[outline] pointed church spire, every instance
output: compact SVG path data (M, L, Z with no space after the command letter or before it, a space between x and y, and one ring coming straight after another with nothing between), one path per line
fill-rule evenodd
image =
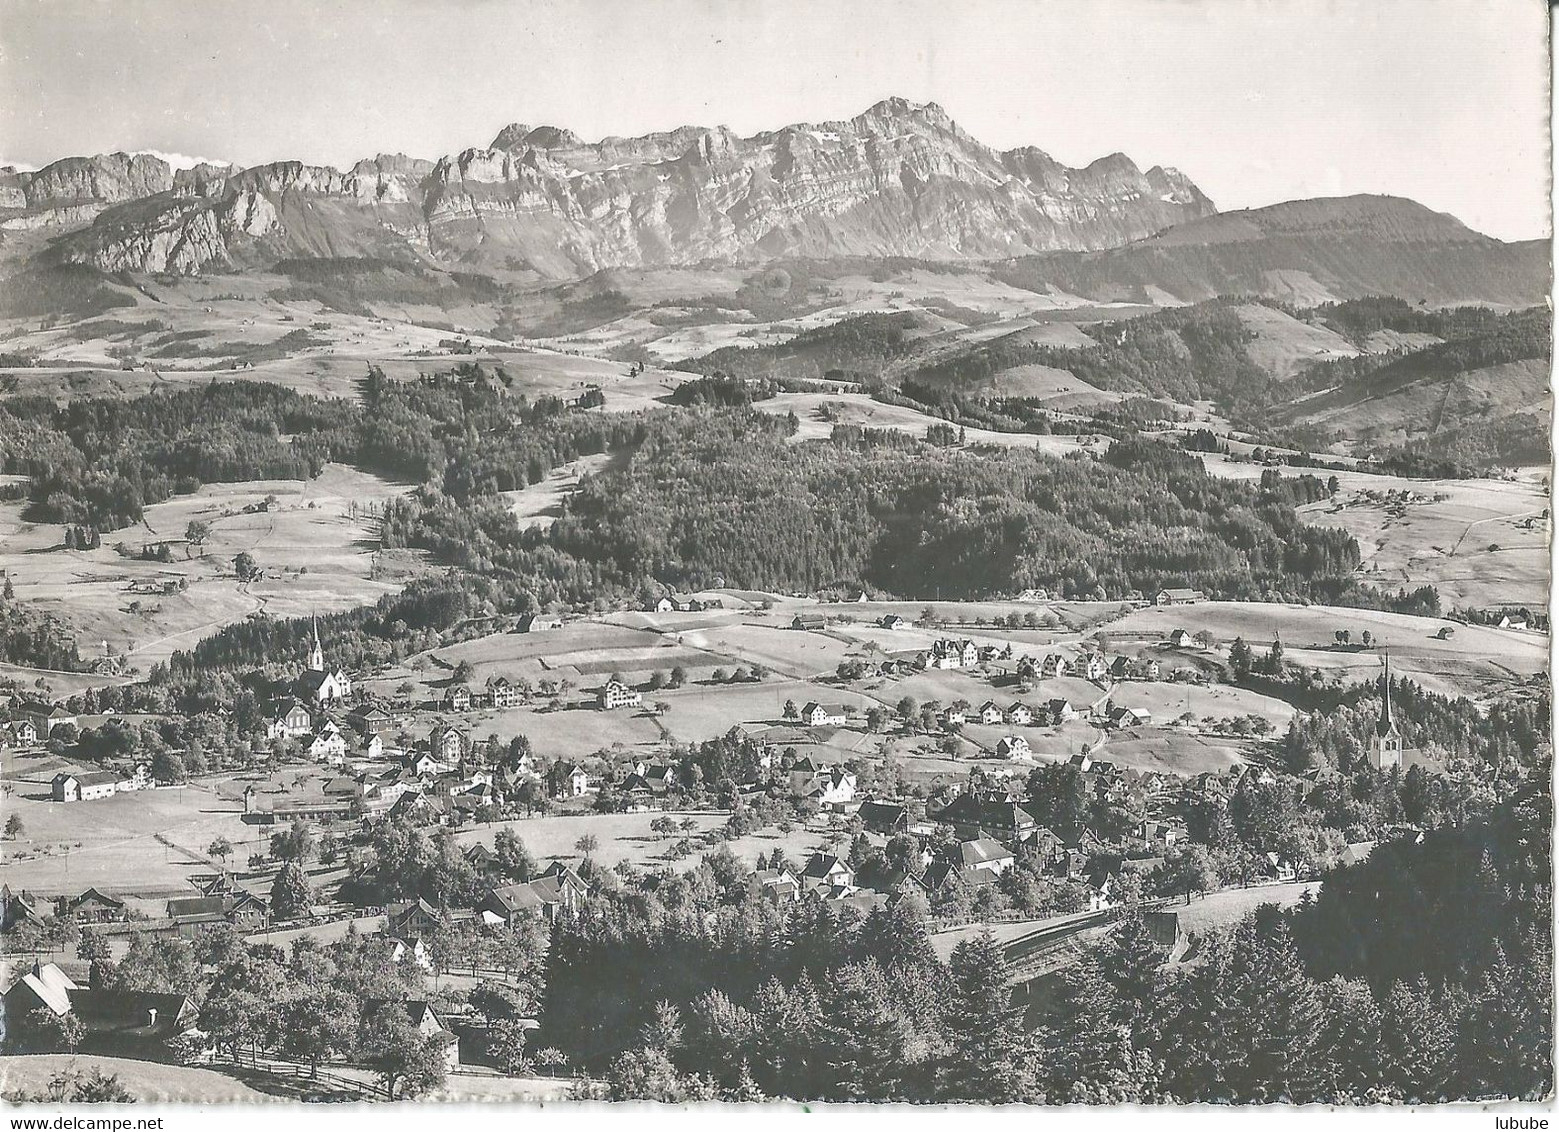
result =
M325 668L322 646L320 640L317 622L317 614L312 618L312 644L309 655L307 667L309 671L323 672Z
M1377 724L1377 734L1384 736L1392 734L1397 731L1391 707L1391 692L1389 662L1389 649L1385 649L1384 654L1384 672L1382 678L1382 692L1383 700L1381 714Z

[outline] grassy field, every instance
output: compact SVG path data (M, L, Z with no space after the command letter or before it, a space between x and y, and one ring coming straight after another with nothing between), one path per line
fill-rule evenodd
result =
M1530 529L1518 525L1522 519L1538 516L1551 505L1545 486L1529 479L1421 480L1346 471L1314 473L1325 478L1335 474L1340 484L1337 498L1301 507L1298 512L1307 523L1344 529L1355 537L1363 557L1360 577L1385 588L1434 584L1440 592L1443 609L1459 605L1480 608L1504 605L1546 606L1550 579L1547 524L1541 523ZM1211 454L1202 457L1210 474L1253 481L1263 473L1263 466Z
M1111 624L1110 632L1123 638L1162 639L1174 628L1211 631L1222 654L1237 635L1259 648L1278 635L1290 660L1336 673L1341 680L1362 681L1379 677L1382 647L1390 648L1393 671L1410 676L1430 691L1480 698L1522 681L1547 668L1549 640L1545 634L1466 625L1377 611L1321 606L1297 606L1255 603L1207 602L1169 608L1147 607ZM1344 650L1333 647L1333 632L1348 628L1356 645L1365 629L1373 633L1374 649ZM1450 625L1455 633L1449 640L1437 640L1437 630Z
M546 529L561 515L563 502L576 490L584 477L601 471L611 464L612 456L602 453L584 457L553 469L543 480L524 489L500 493L522 529Z
M68 803L49 801L48 782L64 762L7 749L0 758L9 792L4 809L23 820L24 834L4 845L3 875L9 885L47 893L76 893L91 885L122 894L189 895L188 877L212 870L202 851L218 836L225 836L236 848L233 861L240 864L261 845L269 830L241 822L242 804L223 780L205 780L186 787L119 793L110 798Z
M62 1071L89 1073L94 1069L116 1076L139 1102L198 1104L267 1102L282 1099L259 1091L233 1078L211 1070L115 1057L83 1054L40 1054L20 1056L0 1056L0 1092L8 1097L45 1090L50 1078Z
M1164 909L1178 912L1182 926L1189 932L1203 932L1241 919L1259 906L1271 904L1286 908L1296 904L1306 891L1319 895L1322 884L1318 881L1300 881L1228 890L1196 897L1188 903L1171 899Z
M782 393L753 405L759 411L780 415L794 412L801 425L791 440L796 442L829 437L836 422L880 429L892 429L923 437L928 427L942 422L937 418L905 407L880 403L865 394ZM965 432L967 443L1035 449L1053 455L1062 455L1108 442L1102 438L998 432L969 427Z
M622 814L553 815L499 823L463 831L456 836L460 846L481 843L491 847L499 829L510 828L540 863L561 860L577 866L584 856L574 845L584 835L595 836L599 845L590 855L596 863L610 868L624 861L639 867L656 868L670 865L679 869L693 868L709 849L700 847L687 857L674 857L669 848L682 837L695 837L723 825L728 815L722 812L670 813L675 820L691 819L697 828L666 839L651 831L650 824L663 814L656 812ZM821 827L807 828L798 826L785 834L772 827L725 843L737 857L752 866L760 855L767 857L778 847L794 862L802 865L810 854L837 845L837 834L832 836Z
M127 655L132 666L143 671L225 626L255 615L294 617L355 607L396 591L425 567L415 552L380 553L373 526L376 509L408 488L333 464L312 481L257 481L213 485L147 508L144 525L107 535L102 547L89 551L65 550L61 527L27 522L20 503L0 504L0 564L21 602L55 614L77 629L84 659L102 655L105 648ZM172 540L173 562L143 561L119 554L114 547L122 543L133 552L162 540ZM242 551L252 554L265 577L243 585L232 572L233 557ZM189 522L207 522L213 532L199 554L186 555L184 533ZM184 582L183 592L151 595L131 592L134 583ZM272 496L277 504L263 512L254 509Z

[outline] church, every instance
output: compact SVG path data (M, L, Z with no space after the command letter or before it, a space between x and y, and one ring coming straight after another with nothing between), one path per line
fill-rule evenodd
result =
M345 670L340 668L327 669L319 635L316 617L313 626L312 643L305 671L295 679L292 690L295 696L307 704L317 707L344 701L350 697L352 692L352 682Z
M1402 736L1397 726L1391 704L1391 692L1388 651L1385 655L1385 670L1381 679L1382 695L1382 709L1374 731L1370 738L1368 756L1371 766L1378 770L1405 769L1418 759L1419 752L1415 749L1404 748Z

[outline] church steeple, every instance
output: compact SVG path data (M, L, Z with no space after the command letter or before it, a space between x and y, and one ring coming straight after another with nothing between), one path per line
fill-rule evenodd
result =
M1383 770L1401 766L1403 750L1401 734L1395 722L1391 704L1391 691L1389 665L1389 649L1384 654L1385 669L1381 678L1382 698L1382 707L1369 747L1369 760L1374 767Z
M1378 735L1383 736L1397 733L1397 729L1394 719L1391 706L1391 692L1389 662L1389 649L1384 653L1384 672L1381 679L1382 687L1382 708L1376 730Z
M315 672L324 672L325 664L322 647L318 631L317 616L313 618L312 644L307 663L307 670Z

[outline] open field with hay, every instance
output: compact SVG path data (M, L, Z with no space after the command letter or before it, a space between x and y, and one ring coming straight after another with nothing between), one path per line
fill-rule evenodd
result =
M193 493L148 506L143 525L109 533L97 550L65 549L62 527L27 521L22 503L0 503L0 569L12 583L18 601L55 614L77 631L84 660L120 653L134 669L144 671L228 625L251 616L296 617L357 607L396 591L425 568L417 551L380 552L376 521L385 503L410 489L341 465L330 465L317 479L208 484ZM238 581L232 562L241 551L252 555L264 576L246 583ZM211 533L203 545L191 545L184 536L191 522L206 523ZM142 559L142 549L167 544L170 561Z
M1304 522L1343 529L1354 536L1362 553L1361 578L1389 589L1432 584L1440 591L1442 607L1546 606L1549 583L1549 522L1543 517L1550 506L1546 485L1533 479L1421 480L1343 470L1312 472L1324 480L1334 474L1340 483L1337 497L1298 508ZM1259 479L1264 467L1210 453L1202 458L1210 474L1238 479ZM1301 475L1305 469L1287 468L1283 475Z

